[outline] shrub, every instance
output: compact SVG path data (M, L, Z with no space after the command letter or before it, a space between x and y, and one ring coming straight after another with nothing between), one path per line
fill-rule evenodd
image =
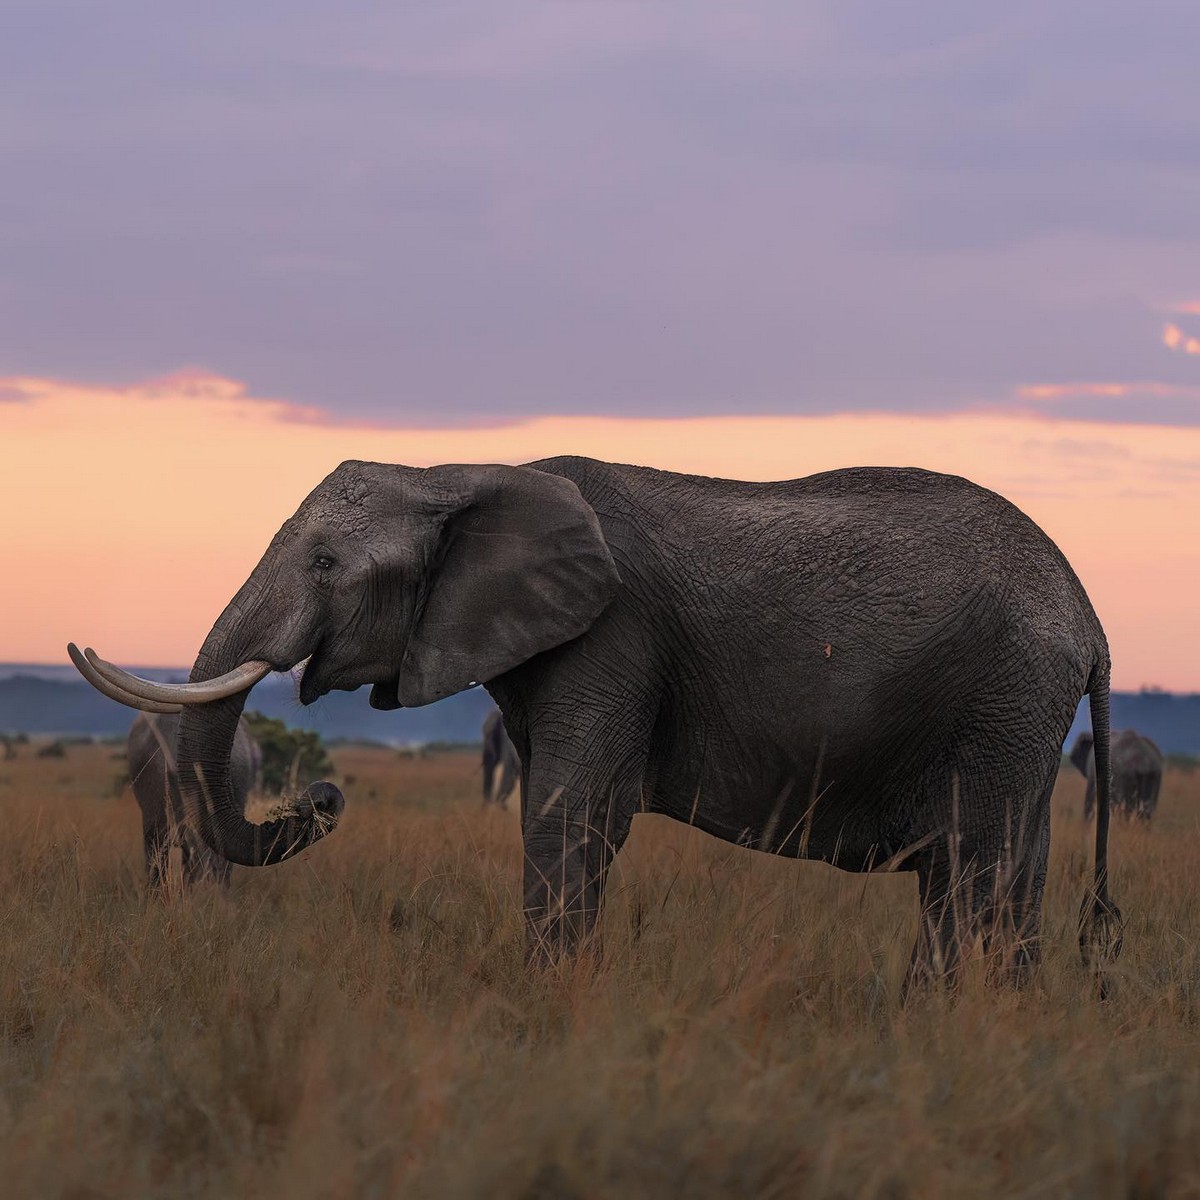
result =
M263 791L272 794L280 794L285 787L291 790L318 778L327 777L333 773L334 768L319 734L312 731L289 728L282 720L271 718L257 712L248 712L245 718L250 731L258 742L262 753L261 786Z

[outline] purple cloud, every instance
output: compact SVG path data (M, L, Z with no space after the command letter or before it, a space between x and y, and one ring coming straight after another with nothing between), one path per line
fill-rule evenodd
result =
M1200 10L1184 2L1101 8L1075 0L1023 1L989 9L955 3L691 4L686 11L630 3L343 5L220 0L191 12L135 0L99 5L13 0L0 20L0 150L9 183L0 206L0 372L123 382L199 363L266 393L374 419L439 423L543 412L679 413L945 409L1014 403L1020 384L1143 379L1181 388L1200 384L1200 362L1162 346L1163 306L1200 294L1198 75L1194 67ZM1103 416L1196 424L1197 406L1166 396L1104 398Z

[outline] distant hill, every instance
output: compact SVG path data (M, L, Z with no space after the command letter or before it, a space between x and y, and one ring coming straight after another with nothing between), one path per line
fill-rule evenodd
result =
M280 719L294 727L316 730L326 739L362 739L400 746L440 742L479 742L483 718L494 705L483 688L475 688L426 707L383 712L370 708L367 688L354 693L333 692L307 708L299 705L294 681L288 676L271 675L255 687L247 707ZM38 734L109 736L126 732L135 715L133 711L106 699L76 675L73 668L15 666L0 667L0 732ZM187 671L139 670L135 673L166 681L186 680Z
M1112 729L1134 729L1152 738L1166 754L1200 755L1200 694L1177 694L1155 690L1145 690L1131 693L1117 692L1111 695ZM1090 729L1089 705L1086 698L1080 706L1067 740L1068 746L1079 732Z
M354 693L333 692L306 709L297 702L295 682L288 676L271 675L255 688L248 706L297 727L315 730L327 738L360 738L402 746L437 741L479 741L481 721L493 702L481 687L422 708L380 712L368 706L366 688ZM133 719L133 712L106 699L79 678L71 666L0 665L0 732L37 734L108 735L123 733ZM1113 728L1135 728L1155 740L1166 753L1200 755L1200 694L1177 695L1156 690L1112 694ZM169 682L186 679L187 669L138 669L134 673ZM1079 731L1090 728L1087 700L1082 703L1067 740L1069 745Z

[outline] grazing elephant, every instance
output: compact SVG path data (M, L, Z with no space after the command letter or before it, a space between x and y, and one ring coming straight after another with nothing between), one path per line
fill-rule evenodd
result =
M143 838L148 884L153 888L162 885L172 843L181 847L184 883L190 883L206 878L228 885L232 866L224 857L215 854L186 826L175 767L175 751L179 719L178 715L140 713L132 724L127 741L127 755L131 784L142 814ZM257 782L261 764L261 750L243 720L239 721L231 752L230 773L235 801L244 809L246 798Z
M1150 739L1130 729L1111 733L1110 750L1111 788L1110 801L1113 812L1149 821L1155 811L1161 786L1165 759L1158 746ZM1083 813L1085 820L1091 820L1094 815L1097 789L1092 734L1084 731L1078 737L1069 755L1070 761L1087 779Z
M521 763L516 750L504 727L503 716L499 710L494 710L485 717L482 729L483 742L482 757L483 783L483 802L485 807L491 804L496 804L507 810L507 801L519 781L521 770Z
M206 638L186 685L152 685L71 646L72 657L88 679L126 703L185 704L178 741L180 784L203 841L235 863L258 866L286 860L331 831L345 805L332 783L313 784L290 815L257 826L245 820L229 774L230 749L249 688L268 671L303 666L300 702L369 684L376 709L425 705L482 681L499 706L522 763L525 919L530 958L553 958L592 931L610 865L638 812L665 814L744 847L831 863L847 871L915 871L922 913L909 980L952 971L967 938L993 934L1017 968L1035 959L1050 833L1050 800L1063 742L1081 696L1090 695L1099 782L1095 874L1081 909L1081 950L1111 957L1119 947L1120 917L1107 892L1109 653L1104 633L1081 584L1051 539L1008 501L961 478L916 469L852 468L772 484L715 479L563 456L522 466L456 465L420 468L346 461L321 482L283 526Z

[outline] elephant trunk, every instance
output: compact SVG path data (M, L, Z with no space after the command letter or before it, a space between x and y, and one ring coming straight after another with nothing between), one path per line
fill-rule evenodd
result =
M186 707L181 715L176 752L179 783L186 813L202 840L215 853L233 863L246 866L268 866L294 856L334 829L344 808L344 798L334 785L324 782L312 784L296 802L290 814L258 825L246 820L231 779L230 758L239 722L250 688L223 699ZM195 683L212 679L253 657L266 657L241 653L247 640L238 628L244 611L236 599L216 622L197 658L189 679Z

